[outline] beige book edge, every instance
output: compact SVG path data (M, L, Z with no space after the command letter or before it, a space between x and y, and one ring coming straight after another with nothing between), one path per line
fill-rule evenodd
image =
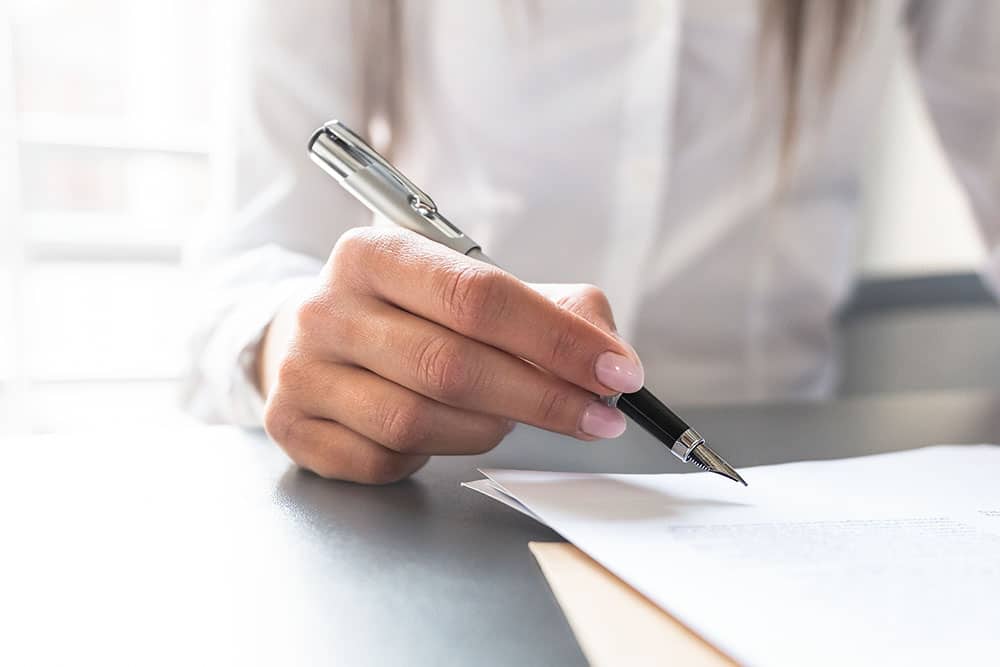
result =
M677 665L705 667L731 666L736 664L730 659L571 544L531 542L529 546L565 615L588 662L596 667L607 665Z

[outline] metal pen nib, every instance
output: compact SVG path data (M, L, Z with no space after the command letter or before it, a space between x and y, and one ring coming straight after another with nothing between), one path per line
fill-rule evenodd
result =
M706 444L703 442L693 448L689 454L688 461L706 471L712 472L723 476L747 486L746 481L720 456Z
M605 400L610 406L616 406L651 435L664 444L675 457L685 463L691 463L703 470L715 473L747 486L745 480L720 456L705 443L705 439L646 389L643 388L636 392L609 397Z

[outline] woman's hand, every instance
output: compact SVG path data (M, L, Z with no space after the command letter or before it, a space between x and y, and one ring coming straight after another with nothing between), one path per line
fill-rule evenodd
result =
M530 286L499 269L461 255L409 232L393 229L365 228L350 231L338 241L323 271L317 291L305 299L287 304L268 329L258 361L260 386L267 396L265 423L268 433L298 464L326 477L369 483L391 483L412 474L433 454L473 454L488 451L499 443L517 421L587 440L618 437L625 429L624 415L598 401L596 396L635 391L643 385L643 372L633 349L616 337L609 305L601 291L586 285Z

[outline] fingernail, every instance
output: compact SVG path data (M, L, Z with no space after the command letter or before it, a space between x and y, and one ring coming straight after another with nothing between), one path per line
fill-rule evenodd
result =
M644 374L641 366L627 357L613 352L608 351L601 354L597 359L595 367L595 373L599 382L614 391L628 393L638 391L644 384Z
M586 434L600 438L615 438L621 435L626 429L626 424L624 416L620 411L595 401L591 403L584 409L579 428Z

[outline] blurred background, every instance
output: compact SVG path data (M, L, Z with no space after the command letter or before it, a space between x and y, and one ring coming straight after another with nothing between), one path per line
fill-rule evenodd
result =
M177 384L184 357L186 283L181 266L184 239L206 221L225 214L225 162L216 132L236 111L232 99L240 5L232 0L9 0L0 7L0 431L56 431L132 421L182 422L187 419L176 405ZM1000 385L1000 366L962 355L975 338L1000 346L1000 316L973 274L983 260L983 249L917 96L906 56L901 54L884 106L880 139L871 147L867 170L869 189L857 259L864 287L845 317L845 394ZM891 358L892 336L925 335L946 343L936 362L916 364Z
M0 430L52 430L116 419L183 418L175 406L175 386L184 355L184 283L180 259L185 238L208 218L224 214L214 186L218 181L212 136L228 114L224 85L228 40L219 40L234 9L228 3L184 0L10 0L0 16L0 162L0 351Z

